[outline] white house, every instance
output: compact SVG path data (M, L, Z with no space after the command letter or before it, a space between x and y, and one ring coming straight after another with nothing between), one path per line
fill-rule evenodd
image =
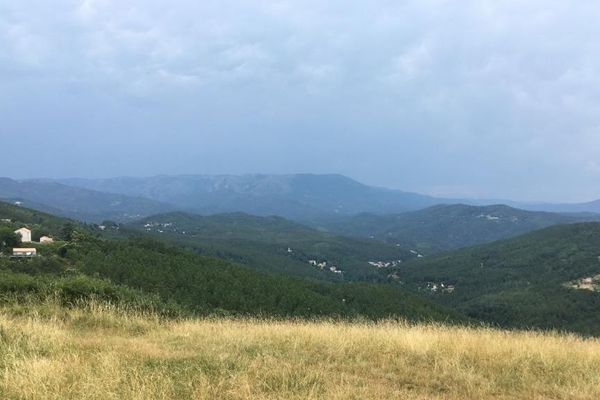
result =
M13 256L16 257L33 257L37 255L37 250L34 248L13 248Z
M52 243L54 239L48 236L41 236L39 242L42 243Z
M31 234L31 230L28 229L24 227L23 227L13 232L20 235L21 237L21 242L26 243L30 242L32 241Z

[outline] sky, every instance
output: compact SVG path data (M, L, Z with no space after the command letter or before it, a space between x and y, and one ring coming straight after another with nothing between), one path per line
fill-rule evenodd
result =
M596 1L532 0L397 0L393 1L313 0L293 1L195 0L0 0L0 175L14 178L144 176L162 174L341 173L368 184L438 195L544 201L582 201L600 198L600 3Z

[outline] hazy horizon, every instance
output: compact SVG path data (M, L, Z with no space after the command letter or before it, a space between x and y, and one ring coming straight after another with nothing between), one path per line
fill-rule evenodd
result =
M196 2L189 0L119 2L115 0L24 0L0 3L0 136L5 150L0 158L0 175L18 179L199 174L291 173L342 174L365 184L443 197L555 202L591 201L600 198L600 99L597 82L600 75L600 3L584 1L575 6L559 1L467 1L458 3L440 0L393 2L244 1Z
M9 178L17 181L44 180L54 181L83 180L99 180L122 179L149 179L159 177L184 177L205 176L209 177L246 176L282 176L305 175L323 176L338 175L352 180L364 185L376 188L401 191L435 197L449 200L458 201L462 200L469 201L483 201L487 204L497 201L496 204L517 203L522 205L549 204L559 204L557 203L572 204L585 203L600 200L596 198L585 199L580 201L554 201L542 199L499 198L491 197L487 197L447 196L438 194L407 190L383 185L378 185L356 179L348 175L333 173L291 172L293 173L251 173L229 174L204 174L200 173L194 174L185 173L179 174L131 175L105 176L67 176L57 177L43 176L23 178L6 176L0 176L0 178ZM518 204L513 205L518 208Z

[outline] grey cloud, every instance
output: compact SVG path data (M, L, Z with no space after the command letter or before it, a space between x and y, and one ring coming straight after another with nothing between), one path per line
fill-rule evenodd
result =
M581 200L600 197L597 151L600 147L599 79L600 75L600 4L581 0L576 6L556 0L494 1L411 0L407 1L285 1L99 0L25 0L0 4L0 135L31 140L40 145L31 151L46 165L46 176L221 172L341 172L371 183L439 194L557 200ZM40 177L40 169L16 167L20 154L0 159L3 175ZM50 152L61 154L62 164Z

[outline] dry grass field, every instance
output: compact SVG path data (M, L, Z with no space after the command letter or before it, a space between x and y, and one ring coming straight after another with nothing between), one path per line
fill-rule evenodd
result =
M600 399L600 341L559 334L513 333L483 328L479 329L395 323L353 323L217 319L165 321L156 317L120 311L115 308L96 304L82 308L67 310L51 305L29 308L4 308L0 313L0 399L378 399Z

